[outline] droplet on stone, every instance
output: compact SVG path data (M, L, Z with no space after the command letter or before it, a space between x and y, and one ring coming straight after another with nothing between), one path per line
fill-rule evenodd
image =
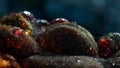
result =
M49 23L51 24L60 23L69 23L69 21L67 19L63 18L57 18L53 20Z
M35 17L34 16L31 12L27 11L23 11L19 13L23 14L28 20L32 21L33 20L34 20Z
M40 20L36 20L37 25L40 27L49 25L49 22L47 20L41 19Z

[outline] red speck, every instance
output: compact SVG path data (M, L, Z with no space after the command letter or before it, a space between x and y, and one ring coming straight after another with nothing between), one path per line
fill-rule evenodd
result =
M105 45L106 39L107 38L102 38L99 42L99 44L101 47L104 43Z
M18 35L22 35L23 34L22 30L16 29L18 30L15 30L14 34Z

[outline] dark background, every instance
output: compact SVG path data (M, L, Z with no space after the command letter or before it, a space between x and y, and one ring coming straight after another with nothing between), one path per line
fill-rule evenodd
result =
M29 11L34 14L37 19L48 19L46 20L50 21L58 17L62 17L68 19L70 21L75 21L82 26L89 30L95 37L97 39L101 36L110 32L120 32L120 0L0 0L0 17L2 17L4 15L8 14L12 12L18 12L26 10Z

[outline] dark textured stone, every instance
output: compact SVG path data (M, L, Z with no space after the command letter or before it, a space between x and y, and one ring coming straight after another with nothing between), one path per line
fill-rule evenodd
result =
M98 51L97 45L92 35L89 31L82 27L74 23L56 23L58 24L54 24L46 27L46 31L47 32L43 33L43 35L39 43L40 43L41 46L47 50L48 50L59 53L60 54L75 55L85 55L94 56L94 57L98 56L97 49Z

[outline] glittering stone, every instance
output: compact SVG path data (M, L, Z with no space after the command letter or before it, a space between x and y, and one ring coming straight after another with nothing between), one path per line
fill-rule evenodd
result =
M33 55L39 52L39 47L37 43L36 43L34 39L33 39L29 36L24 34L24 29L23 31L22 29L15 27L15 28L10 26L2 25L0 25L0 39L1 37L0 42L1 42L0 45L0 52L7 53L12 55L16 58L20 58L18 59L23 58L24 58L28 56ZM19 29L20 30L22 30L23 32L23 34L22 35L18 35L21 34L21 31L20 32L19 34ZM18 32L13 33L15 32L13 31L16 31L17 28ZM17 33L17 35L15 34Z
M8 54L1 54L0 61L0 68L20 68L20 66L16 61L14 57Z
M119 52L120 48L120 42L119 44L120 38L120 34L118 33L110 33L102 37L101 38L98 43L99 51L101 57L106 58L115 57L115 56L118 50Z
M104 68L104 67L101 62L98 61L98 59L85 56L32 56L24 60L21 64L23 68L27 68L25 67L30 68ZM103 61L105 60L100 60Z

